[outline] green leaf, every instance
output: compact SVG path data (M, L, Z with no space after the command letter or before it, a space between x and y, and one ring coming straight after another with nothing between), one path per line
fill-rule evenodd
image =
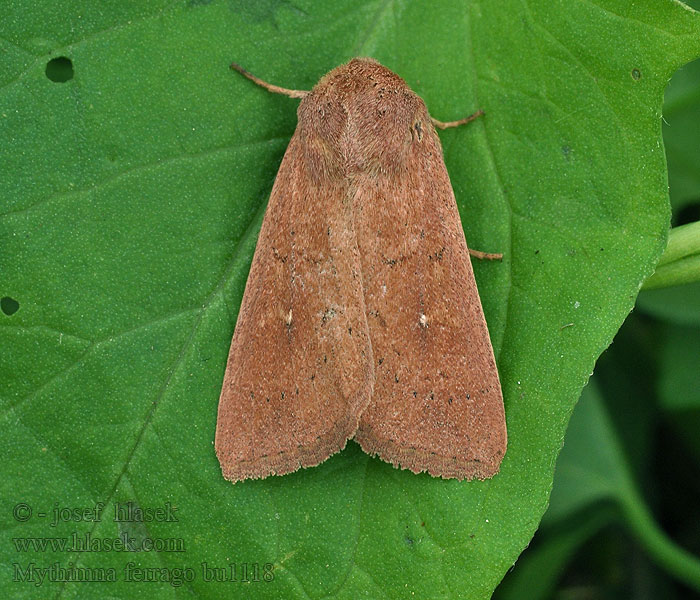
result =
M595 458L604 447L624 446L625 453L617 465L635 474L635 478L650 490L655 512L670 537L683 548L697 549L698 530L695 506L694 465L687 457L700 457L700 382L697 369L700 328L662 323L632 314L616 335L615 342L596 364L596 387L604 392L610 421L599 419L605 427L591 427L591 422L579 416L594 388L587 386L570 422L566 436L575 442L559 456L550 506L533 541L497 589L496 598L551 598L554 585L561 597L584 584L588 594L627 597L644 580L644 588L655 597L672 597L677 584L653 567L654 558L620 530L624 515L609 501L614 495L579 494L579 478L566 476L567 468L594 471ZM691 172L692 156L697 153L695 139L685 134L698 124L696 119L685 119L682 127L677 126L680 115L694 115L700 98L697 78L689 79L689 73L697 74L698 60L675 73L668 86L664 106L665 126L671 198L675 222L691 213L692 203L681 201L698 194L674 175ZM660 318L680 323L697 321L698 314L692 285L641 293L637 303ZM657 266L685 255L693 236L673 240L673 229L666 249ZM600 470L600 478L613 477L605 470ZM677 232L691 229L692 225L675 228ZM658 390L659 407L654 400L654 390ZM678 597L686 596L681 588ZM663 593L664 584L671 589Z
M700 363L700 327L682 327L669 324L664 329L660 344L660 355L658 392L661 403L676 430L685 441L689 449L694 451L695 459L700 462L700 439L697 434L700 430L700 371L697 367Z
M666 536L655 521L640 494L625 461L625 457L595 385L589 383L572 417L565 444L557 462L556 483L547 517L548 522L555 522L583 509L587 505L603 500L611 500L617 503L629 528L659 564L688 585L700 591L700 560L676 545Z
M693 411L700 411L700 371L697 367L700 363L700 328L668 326L661 344L659 395L665 409L672 412Z
M700 55L700 18L673 1L481 2L342 1L322 9L312 2L67 2L4 6L0 30L0 162L2 166L0 252L0 397L3 419L1 584L14 597L150 597L303 598L487 598L530 539L547 505L554 465L573 406L600 352L609 344L665 246L668 217L665 161L659 132L663 88L674 69ZM354 443L323 465L290 475L232 485L222 479L213 449L216 408L228 348L264 208L282 154L295 126L295 101L267 94L227 68L232 59L277 85L307 90L327 71L355 55L371 55L404 77L439 120L457 119L482 107L486 118L440 136L470 246L505 253L504 262L474 265L503 383L510 445L499 476L484 482L444 481L400 471L364 455ZM84 552L62 549L21 551L11 539L70 535L164 541L160 552ZM17 581L32 562L37 567L114 569L115 582ZM167 507L178 521L114 522L116 504L145 508ZM49 526L53 508L92 508L104 502L101 521L83 519ZM12 513L23 502L34 511L26 522ZM234 564L237 581L211 581L231 575Z
M592 379L586 388L572 416L566 438L566 442L557 462L556 477L556 486L553 490L549 509L546 516L548 523L555 523L600 500L633 497L637 500L635 487L626 463L624 454L607 415L595 383Z

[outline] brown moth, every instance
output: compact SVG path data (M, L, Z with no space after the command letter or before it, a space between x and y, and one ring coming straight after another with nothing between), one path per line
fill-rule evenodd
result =
M498 374L458 212L435 127L461 125L479 114L449 124L431 120L424 102L393 72L371 59L360 58L332 70L309 92L288 90L267 84L236 66L231 66L269 90L301 98L297 127L280 166L261 229L233 337L219 404L215 447L225 478L233 481L283 474L318 464L342 449L353 436L365 451L398 467L445 478L483 479L497 474L507 443L504 410Z

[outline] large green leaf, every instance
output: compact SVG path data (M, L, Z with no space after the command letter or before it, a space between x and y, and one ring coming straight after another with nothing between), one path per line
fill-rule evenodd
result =
M700 329L689 324L698 322L698 285L686 285L640 293L637 304L647 313L675 322L688 322L686 326L660 322L639 313L628 318L596 366L596 386L590 381L576 407L567 428L564 449L558 457L550 505L532 542L497 589L495 598L552 598L555 584L560 597L584 588L590 597L629 597L641 588L648 597L685 598L700 586L700 568L683 569L689 563L683 549L698 554L700 535L697 502L697 459L700 453ZM673 222L679 224L692 220L700 183L700 155L697 143L700 108L700 61L694 61L674 74L665 91L663 132L668 165ZM629 516L654 513L655 519L633 519ZM605 409L597 390L605 397Z
M659 132L663 87L674 69L700 54L700 18L678 2L662 1L488 2L337 1L323 10L311 2L65 2L4 5L0 31L0 162L2 173L0 315L0 391L3 408L2 587L16 597L173 597L487 598L531 537L547 504L554 464L572 408L600 352L609 344L664 246L668 220L665 161ZM212 446L218 396L228 347L266 199L296 118L294 101L268 94L226 68L231 59L278 85L307 89L326 71L355 55L372 55L407 79L437 118L450 121L482 107L487 117L468 127L442 133L446 159L471 247L505 252L505 262L474 265L504 386L510 445L499 476L484 482L444 481L404 472L364 455L355 444L320 466L290 475L231 485L221 477ZM78 552L59 549L20 552L14 539L72 534L111 537L182 539L184 552ZM12 582L30 564L114 568L116 583ZM175 506L178 522L116 523L109 516L117 502L144 508ZM102 519L49 525L53 507L89 507L101 502L107 505ZM125 580L128 563L174 579L170 584ZM237 582L206 581L207 568L237 566ZM174 568L191 567L194 580L179 583ZM15 512L21 502L34 510L28 520ZM262 577L267 563L274 566L272 582Z

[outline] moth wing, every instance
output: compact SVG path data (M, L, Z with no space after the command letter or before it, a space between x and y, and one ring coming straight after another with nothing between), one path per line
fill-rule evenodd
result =
M219 404L215 448L225 477L233 481L291 472L301 467L315 466L343 448L356 431L360 414L369 401L373 382L370 346L361 285L359 256L349 213L340 209L347 186L341 179L334 183L310 178L298 129L289 145L273 187L253 259L230 350Z
M485 478L497 473L506 448L506 430L502 395L495 361L452 188L442 157L440 142L429 120L416 129L405 155L393 170L381 170L367 175L358 185L356 200L356 227L361 254L364 293L374 360L375 384L372 400L362 416L355 438L365 451L404 469L449 478Z

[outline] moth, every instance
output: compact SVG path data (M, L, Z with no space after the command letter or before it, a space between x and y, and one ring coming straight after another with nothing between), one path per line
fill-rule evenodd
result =
M266 83L235 65L231 66L268 90L300 98L297 127L286 151L271 192L233 336L219 403L215 446L225 479L233 481L279 475L320 464L354 438L366 452L401 468L445 478L467 479L492 477L498 470L508 442L498 373L460 219L435 126L455 126L475 117L445 124L432 120L424 103L400 77L373 59L357 58L327 73L310 92L285 89Z

